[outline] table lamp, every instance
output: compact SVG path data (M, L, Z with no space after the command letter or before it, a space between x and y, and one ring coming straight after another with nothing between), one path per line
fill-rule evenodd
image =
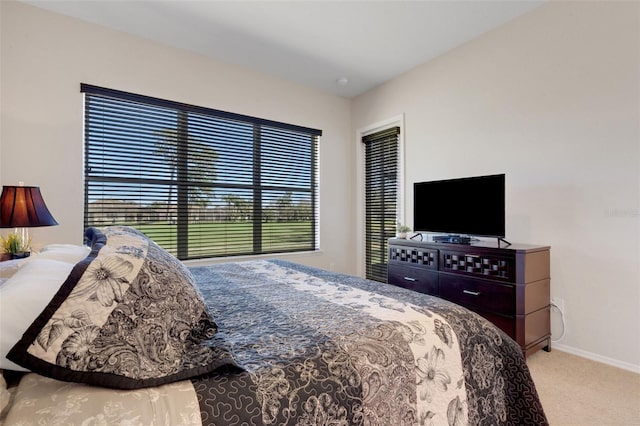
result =
M29 239L28 228L30 227L53 226L58 224L49 211L41 194L39 187L31 186L3 186L2 193L0 196L0 228L15 228L14 233L21 236L23 244L27 245L26 249L28 250Z

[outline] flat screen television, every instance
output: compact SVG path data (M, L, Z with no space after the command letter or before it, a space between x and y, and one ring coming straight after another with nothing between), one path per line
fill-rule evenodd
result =
M442 233L452 235L480 236L501 238L505 238L505 174L490 175L414 183L414 219L413 228L415 232Z

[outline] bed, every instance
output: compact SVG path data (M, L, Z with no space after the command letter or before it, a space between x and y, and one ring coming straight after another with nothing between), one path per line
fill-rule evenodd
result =
M0 287L0 368L0 424L9 425L448 425L548 424L519 346L497 328L470 311L444 300L396 287L281 260L257 260L188 268L132 227L88 228L88 248L54 244L6 275Z

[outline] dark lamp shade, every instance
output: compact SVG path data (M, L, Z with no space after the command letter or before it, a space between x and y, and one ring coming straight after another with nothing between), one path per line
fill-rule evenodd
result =
M0 197L0 228L53 226L58 224L49 211L42 197L39 187L27 186L3 186L2 193Z

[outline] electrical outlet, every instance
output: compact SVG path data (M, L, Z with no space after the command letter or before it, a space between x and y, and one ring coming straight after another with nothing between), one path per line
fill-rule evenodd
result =
M565 312L565 306L564 299L563 299L555 297L551 298L551 304L555 306L564 314Z

